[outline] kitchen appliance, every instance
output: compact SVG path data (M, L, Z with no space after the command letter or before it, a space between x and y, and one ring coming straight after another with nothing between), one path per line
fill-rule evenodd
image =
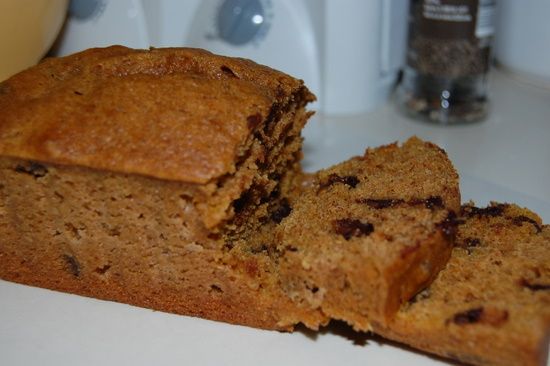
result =
M89 47L121 44L138 48L176 46L188 46L204 48L216 53L249 58L301 78L318 97L319 101L315 107L327 114L355 114L367 111L386 100L395 82L404 57L408 0L186 0L71 0L70 15L57 50L58 55L69 54Z

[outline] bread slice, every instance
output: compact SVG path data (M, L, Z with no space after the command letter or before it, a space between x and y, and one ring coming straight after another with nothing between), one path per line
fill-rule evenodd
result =
M444 151L432 144L413 137L401 146L394 144L367 150L364 156L357 157L315 174L304 190L294 201L290 200L287 207L278 211L280 224L251 241L256 244L249 249L252 253L265 252L272 256L279 278L278 284L295 303L308 314L318 314L317 317L297 319L313 329L333 318L344 320L359 330L369 330L376 324L385 324L395 313L401 304L426 286L445 264L450 254L454 237L454 214L460 207L458 176Z
M292 305L279 291L258 293L259 284L241 269L233 267L228 244L261 224L299 171L302 141L300 132L310 114L304 106L315 98L299 80L248 60L217 56L197 48L134 50L117 46L89 50L64 58L48 59L0 84L0 278L33 285L162 310L266 328L279 328L278 312Z
M550 226L542 224L540 218L532 212L512 204L492 204L484 209L469 204L462 207L462 221L458 228L457 244L447 265L429 288L419 294L399 311L394 321L386 327L376 327L375 331L387 337L426 351L477 365L546 365L550 332Z

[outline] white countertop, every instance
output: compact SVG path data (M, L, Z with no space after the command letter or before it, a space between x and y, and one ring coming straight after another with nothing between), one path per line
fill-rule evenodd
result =
M402 141L413 135L436 143L445 149L454 163L461 177L463 202L472 198L480 205L492 200L516 202L539 212L546 222L550 222L550 90L531 85L495 68L491 73L490 86L491 112L487 120L478 123L446 126L413 120L401 114L392 102L363 115L347 117L330 117L316 116L306 131L304 169L314 170L364 152L365 147L389 143L397 140ZM490 192L479 192L483 185L490 185Z

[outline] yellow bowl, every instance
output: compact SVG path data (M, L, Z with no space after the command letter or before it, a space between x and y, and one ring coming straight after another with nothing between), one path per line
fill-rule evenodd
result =
M0 0L0 81L1 81L22 70L37 63L50 48L62 26L67 12L68 0Z

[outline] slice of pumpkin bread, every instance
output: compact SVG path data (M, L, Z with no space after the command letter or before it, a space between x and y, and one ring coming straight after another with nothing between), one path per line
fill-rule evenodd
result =
M267 230L262 238L256 238L256 252L263 247L274 255L282 289L302 309L323 315L311 319L338 319L346 321L358 330L369 330L376 324L384 324L395 314L400 305L428 285L449 258L454 235L454 213L461 209L457 174L444 151L435 145L412 137L401 146L394 144L367 150L364 156L356 157L315 174L299 197L290 202L275 230ZM324 323L301 319L308 327L315 328Z
M394 321L386 328L374 329L380 334L430 352L478 365L546 365L550 332L550 226L542 224L540 218L532 212L514 205L494 203L483 209L469 204L462 207L462 216L457 235L457 244L447 265L430 287L419 294L399 311Z

